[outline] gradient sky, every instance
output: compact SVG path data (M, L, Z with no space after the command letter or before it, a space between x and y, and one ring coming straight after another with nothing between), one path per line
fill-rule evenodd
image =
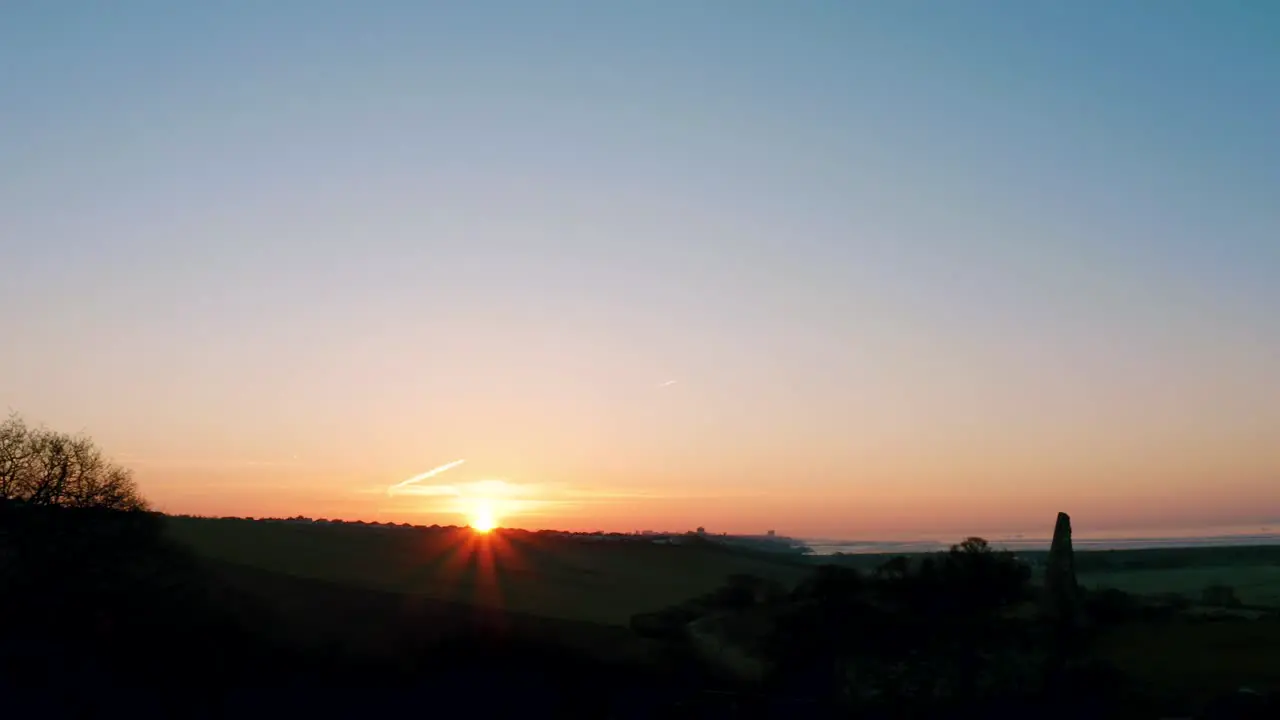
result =
M475 497L490 497L509 526L765 531L807 536L890 537L916 533L1049 532L1060 509L1085 530L1280 524L1280 4L1272 2L681 2L329 2L318 0L99 3L11 0L0 5L0 404L58 429L87 432L136 473L145 493L164 511L453 523ZM461 458L464 463L389 496L392 484Z

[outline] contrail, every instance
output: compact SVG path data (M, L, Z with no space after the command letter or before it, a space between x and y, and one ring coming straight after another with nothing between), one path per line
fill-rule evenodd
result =
M678 382L675 380L669 380L661 383L656 387L662 388L660 387L667 387L675 384Z
M388 488L388 494L391 494L394 490L406 487L413 484L432 477L465 463L465 459L458 459L412 477Z

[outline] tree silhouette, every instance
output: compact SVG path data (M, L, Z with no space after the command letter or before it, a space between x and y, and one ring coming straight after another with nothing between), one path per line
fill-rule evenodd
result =
M29 505L122 510L142 510L146 507L129 470L108 460L90 438L30 426L18 415L12 415L0 425L0 500L18 501Z
M875 578L883 580L903 580L909 575L910 569L910 560L905 556L899 555L889 559L875 569Z
M943 572L954 591L953 599L963 609L971 611L991 612L1017 603L1027 598L1029 588L1030 568L1019 561L1008 551L994 551L985 539L972 537L952 547L945 557Z

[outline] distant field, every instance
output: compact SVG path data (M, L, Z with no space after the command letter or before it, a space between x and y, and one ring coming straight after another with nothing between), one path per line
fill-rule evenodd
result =
M1269 565L1194 567L1169 569L1127 570L1085 573L1079 576L1080 585L1089 588L1112 588L1135 594L1177 593L1195 601L1205 587L1216 584L1231 586L1244 605L1280 607L1280 566Z
M437 600L469 603L546 617L625 626L633 614L661 609L715 589L731 574L746 573L792 584L804 576L812 566L785 556L772 557L711 546L673 546L644 543L591 543L518 534L477 536L469 531L447 532L258 522L216 519L170 518L166 528L171 537L205 557L298 577L348 584L365 589L416 595Z
M1262 607L1280 607L1280 546L1267 545L1082 551L1075 552L1078 579L1083 588L1112 588L1135 594L1152 595L1171 593L1182 595L1193 601L1198 599L1206 586L1227 585L1234 589L1238 598L1246 605ZM839 556L811 556L807 560L812 563L832 562L870 572L892 557L888 554L850 554ZM1024 551L1017 554L1034 565L1033 582L1041 582L1047 555L1045 551Z

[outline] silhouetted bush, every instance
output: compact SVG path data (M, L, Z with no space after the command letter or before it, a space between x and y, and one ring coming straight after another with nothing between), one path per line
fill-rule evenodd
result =
M852 602L866 591L867 584L862 575L857 569L833 564L825 564L816 568L810 577L798 584L792 594L793 598L800 601L811 601L829 605L834 604L838 605Z
M1113 588L1083 592L1083 602L1086 614L1091 621L1100 625L1114 625L1141 619L1146 616L1143 604L1134 596Z
M969 538L952 548L946 556L941 569L942 575L957 602L966 605L963 609L968 612L994 611L1025 600L1029 595L1031 572L1028 566L1018 561L1011 553L992 550L986 541L981 538Z
M910 571L910 559L905 556L895 556L887 560L877 567L873 574L878 580L895 581L905 580Z
M1192 607L1192 601L1184 595L1179 593L1169 592L1155 594L1152 597L1152 604L1156 611L1164 614L1184 612Z
M867 576L846 565L821 565L775 608L772 632L762 644L773 668L770 682L777 687L806 687L854 712L895 711L927 714L944 708L951 712L989 708L996 702L1021 702L1043 684L1046 648L1039 644L1033 623L1016 618L1007 611L1030 597L1030 569L1009 553L993 551L981 538L970 538L941 555L924 557L914 563L907 557L890 558Z
M1218 584L1205 587L1202 592L1201 603L1205 605L1224 608L1241 608L1243 604L1236 594L1234 589L1229 586Z

